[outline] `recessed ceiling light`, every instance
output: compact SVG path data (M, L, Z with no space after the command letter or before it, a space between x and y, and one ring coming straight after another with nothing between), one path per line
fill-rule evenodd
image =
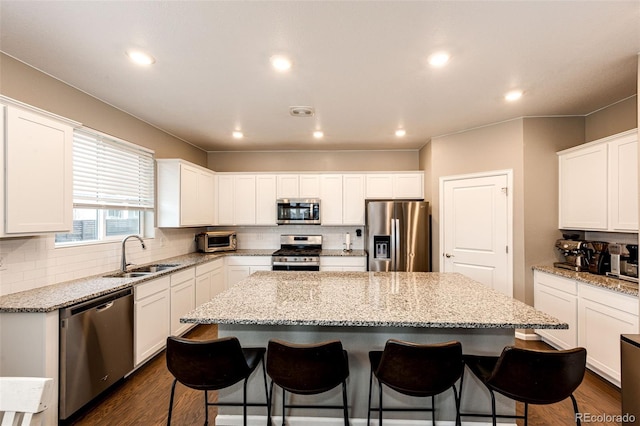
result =
M404 137L406 134L406 130L402 129L399 129L395 131L395 135L398 137Z
M321 131L317 130L318 131L314 131L313 134L314 138L316 138L318 139L323 137L324 135L325 134Z
M291 68L292 64L291 60L286 57L278 55L277 55L270 57L270 61L272 65L276 70L281 71L287 71Z
M150 55L140 51L136 51L132 50L133 51L127 51L127 55L131 61L139 65L150 65L155 63L155 58Z
M243 133L241 131L234 131L232 134L233 138L238 139L244 138L242 137L244 136Z
M505 100L510 101L510 102L515 101L521 98L523 94L523 91L519 90L513 90L505 94Z
M450 58L449 54L445 52L438 52L429 56L428 61L431 66L436 67L442 67L447 64Z

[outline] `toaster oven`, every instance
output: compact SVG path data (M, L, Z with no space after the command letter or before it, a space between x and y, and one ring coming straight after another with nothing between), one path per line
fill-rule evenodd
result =
M196 235L196 243L198 251L208 253L226 251L235 251L237 247L237 242L236 233L233 231L208 231Z

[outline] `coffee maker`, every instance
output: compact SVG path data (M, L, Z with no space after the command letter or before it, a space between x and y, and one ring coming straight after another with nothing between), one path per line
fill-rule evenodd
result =
M600 241L587 241L587 249L589 252L589 265L588 269L591 274L605 275L610 269L610 256L608 250L608 243Z
M565 259L565 262L555 262L554 267L576 271L587 271L589 268L589 252L586 241L565 239L557 239L555 246L561 252Z
M621 279L634 282L638 282L638 244L618 244L614 243L609 245L609 251L611 258L611 272L606 274Z

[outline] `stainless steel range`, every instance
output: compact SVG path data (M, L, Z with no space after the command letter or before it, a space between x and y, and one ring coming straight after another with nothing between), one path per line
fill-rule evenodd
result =
M320 267L320 253L322 249L322 235L281 235L281 248L272 254L272 271L319 271Z

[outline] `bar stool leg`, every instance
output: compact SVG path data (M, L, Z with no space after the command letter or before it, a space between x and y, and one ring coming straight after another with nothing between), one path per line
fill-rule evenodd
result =
M343 395L343 402L344 418L345 426L349 426L348 412L347 403L347 399L346 382L343 381L342 385Z
M271 408L269 392L267 382L266 368L265 365L264 356L261 361L263 370L263 376L264 382L265 392L267 407L267 417L269 422L269 426L271 426Z
M495 396L493 391L492 390L488 390L490 391L492 406L492 422L493 426L497 426L496 407L495 400Z
M169 413L168 414L167 426L170 426L171 424L172 412L174 399L175 389L177 383L177 379L174 379L171 390L170 401Z
M435 399L435 395L433 395L431 396L432 408L432 425L435 426L436 426L436 412Z
M372 393L373 373L373 369L371 369L370 372L370 376L369 391L368 400L367 421L367 426L371 425L370 424L371 410L371 399Z
M282 389L282 426L285 426L285 417L286 403L285 405L286 397L286 393L285 389Z
M525 403L524 406L524 426L528 426L528 403Z
M206 390L204 392L204 398L205 402L204 406L205 410L205 421L204 425L207 426L208 426L208 394Z
M267 422L268 426L272 426L271 412L271 408L273 399L273 388L274 384L272 380L270 384L270 389L267 395L268 395L268 417Z
M581 421L578 415L579 413L577 402L572 393L570 396L570 397L572 401L574 409L575 416L577 425L579 426L581 425Z
M382 422L383 404L382 406L383 400L383 390L382 383L379 382L379 409L378 407L379 415L379 426L382 426Z

